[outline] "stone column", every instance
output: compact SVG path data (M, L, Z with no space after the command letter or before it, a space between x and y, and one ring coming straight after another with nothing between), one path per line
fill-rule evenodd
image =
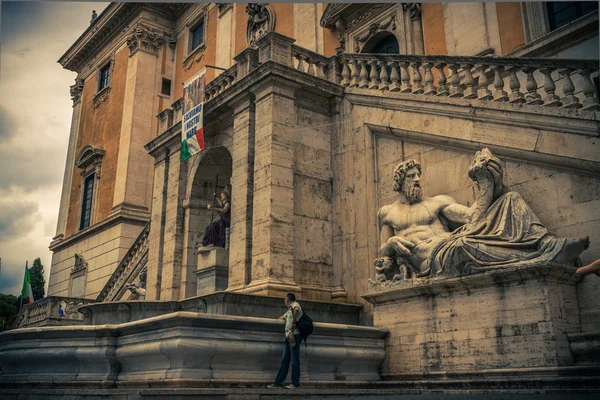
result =
M80 121L81 107L81 98L83 90L83 81L76 77L75 84L70 87L71 93L71 97L73 101L73 109L71 126L67 154L64 177L57 225L56 236L54 239L59 239L63 237L66 229L67 211L69 207L70 192L72 185L72 179L75 166L75 161L78 137Z
M409 14L412 24L412 32L414 47L414 54L423 55L424 53L424 44L422 24L421 5L418 3L413 3L409 10Z
M254 188L252 232L252 254L251 281L244 291L279 296L287 292L301 292L294 279L293 219L294 211L293 169L294 147L295 105L295 91L298 86L292 82L276 77L270 76L255 86L252 90L256 97L255 157L254 162Z
M252 257L252 223L254 176L255 114L254 96L249 93L245 93L230 103L233 110L234 126L232 159L233 165L231 182L232 186L232 205L229 259L229 280L228 285L230 290L239 289L250 282L252 275L251 271Z
M139 23L131 32L127 40L130 51L127 73L119 149L113 205L113 209L117 210L130 205L149 211L151 201L150 195L147 191L148 184L152 179L152 171L153 159L146 154L143 146L155 137L157 105L157 96L156 78L160 68L159 49L164 43L163 35L155 32Z

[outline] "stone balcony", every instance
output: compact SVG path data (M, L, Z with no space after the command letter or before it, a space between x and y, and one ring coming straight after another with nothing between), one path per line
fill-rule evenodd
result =
M78 307L94 302L94 300L89 299L54 296L49 296L42 299L23 306L11 329L32 327L65 325L74 325L83 324L84 315L78 312ZM64 318L59 315L59 309L62 305L64 312Z

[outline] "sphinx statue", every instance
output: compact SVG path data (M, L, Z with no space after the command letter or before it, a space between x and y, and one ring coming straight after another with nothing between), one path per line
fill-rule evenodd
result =
M540 221L518 193L509 191L504 185L502 164L487 148L476 154L467 174L476 184L476 202L470 207L459 204L451 196L439 195L431 198L423 196L421 182L421 165L415 160L402 161L393 171L394 189L401 196L396 202L382 207L378 213L378 225L380 233L380 258L394 261L397 266L406 265L408 273L401 273L404 280L410 277L449 278L504 268L545 264L573 265L579 261L578 257L589 245L589 237L569 238L557 238ZM378 279L383 281L399 279L395 272L390 278L390 268L382 270L383 263L376 260ZM452 224L461 226L454 230L449 229Z

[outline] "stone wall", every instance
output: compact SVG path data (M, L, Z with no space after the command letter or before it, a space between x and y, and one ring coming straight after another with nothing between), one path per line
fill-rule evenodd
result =
M73 288L69 289L72 277L71 269L74 265L74 254L80 254L87 263L87 267L78 279L82 279L84 291L80 296L94 300L106 283L143 228L140 224L124 222L88 233L77 238L70 239L68 245L57 248L53 253L51 269L48 286L48 296L78 297L79 293L72 293Z
M396 201L391 187L393 167L402 159L415 158L423 164L422 183L425 195L449 194L462 204L471 205L474 200L473 185L465 173L476 150L487 146L504 161L505 181L510 190L518 191L540 219L558 236L590 235L592 247L581 256L584 263L600 258L598 219L600 202L598 171L600 156L597 144L598 127L593 113L582 111L572 114L567 111L486 103L476 104L467 100L413 101L401 94L388 93L371 97L356 89L347 90L340 123L336 125L333 142L334 203L334 264L344 265L344 283L350 301L356 301L366 290L367 279L375 277L372 263L379 248L376 215L380 206ZM596 316L600 306L594 297L581 298L583 323L587 314ZM592 292L587 286L595 286L591 276L580 283L580 295Z

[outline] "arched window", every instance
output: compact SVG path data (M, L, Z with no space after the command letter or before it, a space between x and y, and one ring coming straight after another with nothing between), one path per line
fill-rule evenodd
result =
M392 54L399 54L399 44L394 34L390 32L384 31L385 32L380 32L372 37L367 41L363 47L362 53Z

